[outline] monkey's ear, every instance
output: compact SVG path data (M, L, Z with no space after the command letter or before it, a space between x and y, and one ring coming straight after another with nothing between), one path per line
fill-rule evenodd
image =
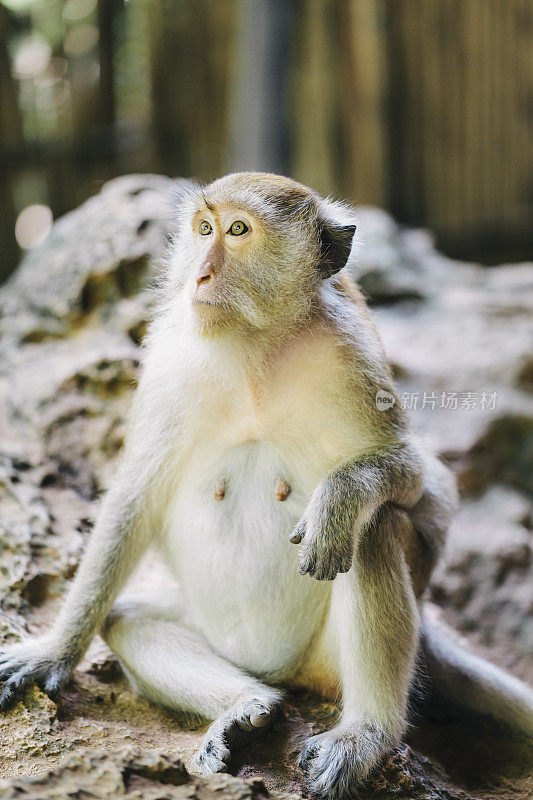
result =
M319 270L322 277L327 278L333 275L342 269L347 262L351 251L354 234L356 230L356 224L339 224L328 221L322 221L319 227L320 250L319 261Z

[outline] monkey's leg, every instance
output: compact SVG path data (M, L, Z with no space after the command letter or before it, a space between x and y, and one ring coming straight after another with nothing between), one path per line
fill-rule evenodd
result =
M358 784L380 760L400 739L404 731L408 693L413 674L419 634L419 614L401 542L411 524L405 512L386 504L374 516L363 532L354 556L352 568L345 574L338 575L334 582L329 628L338 657L342 691L342 715L335 729L308 739L301 756L300 764L309 781L311 790L319 796L337 799L352 796Z
M204 638L184 624L178 597L172 606L167 599L144 601L123 599L115 605L105 623L102 634L108 644L117 655L130 681L136 690L153 701L172 709L190 711L215 721L208 730L195 759L198 766L204 773L225 771L233 751L240 748L252 737L265 732L275 719L280 709L281 693L263 684L214 653Z

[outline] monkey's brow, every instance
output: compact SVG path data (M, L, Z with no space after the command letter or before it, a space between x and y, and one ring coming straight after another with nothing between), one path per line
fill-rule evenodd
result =
M205 195L205 193L203 187L201 189L201 195L204 202L206 206L209 210L213 212L214 210L213 206L212 205L208 200Z
M242 210L255 217L260 216L260 211L261 209L248 202L241 202L237 199L233 200L224 200L219 203L215 203L206 198L202 191L202 198L204 205L213 213L217 212L216 206L219 205L227 206L236 210ZM202 211L202 205L198 203L197 212Z

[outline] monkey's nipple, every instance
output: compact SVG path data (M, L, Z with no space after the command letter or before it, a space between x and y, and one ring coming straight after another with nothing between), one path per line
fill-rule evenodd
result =
M278 501L285 501L291 492L291 488L285 480L278 478L275 487L275 496Z
M226 478L221 478L223 479L218 480L215 486L214 496L215 500L220 501L224 499L226 491Z

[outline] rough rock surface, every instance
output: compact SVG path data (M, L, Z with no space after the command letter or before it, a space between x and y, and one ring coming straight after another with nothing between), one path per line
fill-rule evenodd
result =
M123 441L124 423L138 371L139 347L151 304L149 292L172 220L172 181L158 176L130 176L108 183L101 193L56 223L47 241L27 255L0 295L0 636L6 641L46 627L77 564L97 509L99 492L109 484ZM532 681L533 602L531 512L533 360L528 349L532 340L533 266L515 265L489 268L450 261L435 251L426 232L401 230L384 211L360 209L361 240L356 275L375 308L377 323L415 426L447 458L458 474L463 497L462 507L429 592L433 612L457 629L474 648L526 680ZM249 798L306 796L294 761L306 737L331 725L339 709L305 693L289 695L284 715L264 739L249 746L234 762L231 775L199 778L187 773L207 723L160 709L131 693L112 655L98 638L75 674L57 698L50 699L34 686L0 721L0 797L48 799L70 796L105 798ZM531 796L533 757L529 744L480 719L419 703L408 739L361 791L360 797L447 800L496 797L514 800Z

